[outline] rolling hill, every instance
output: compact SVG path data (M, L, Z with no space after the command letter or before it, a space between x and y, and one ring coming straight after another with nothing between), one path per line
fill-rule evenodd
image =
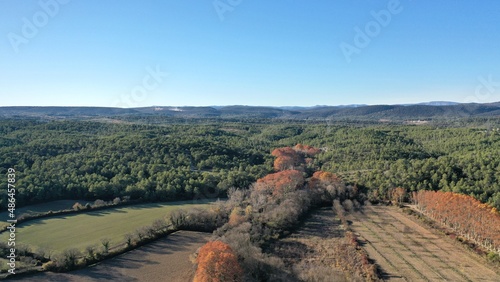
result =
M7 118L39 118L56 119L79 118L114 117L123 116L163 116L185 118L261 118L284 119L342 119L365 120L392 120L396 121L407 120L423 120L478 117L489 117L500 116L500 102L485 104L462 104L447 102L431 102L427 103L404 105L367 105L296 107L279 107L245 106L183 107L164 107L157 106L153 107L131 108L91 107L29 107L25 106L13 107L0 107L0 117Z

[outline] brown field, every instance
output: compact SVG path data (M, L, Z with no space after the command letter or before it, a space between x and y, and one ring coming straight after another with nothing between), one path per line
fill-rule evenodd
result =
M193 253L206 242L212 234L207 233L184 231L178 231L165 238L126 253L117 257L87 268L67 273L52 273L48 272L39 274L29 277L23 277L21 281L64 281L73 282L108 281L158 281L181 282L191 281L194 275L194 266L189 259L189 255Z
M344 236L344 229L340 227L340 222L331 208L323 208L314 212L305 220L300 228L288 236L273 243L271 247L271 253L283 259L286 266L291 269L295 276L301 281L324 281L325 277L329 281L356 281L352 277L335 267L336 245Z
M373 206L367 206L364 211L352 214L349 219L352 220L352 228L358 235L370 257L383 270L382 279L390 281L500 281L500 275L487 265L481 257L472 253L449 238L434 233L428 228L414 221L414 218L403 213L397 207Z

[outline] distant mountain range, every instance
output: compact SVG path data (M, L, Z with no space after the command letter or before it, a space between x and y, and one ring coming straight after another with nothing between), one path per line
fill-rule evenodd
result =
M154 115L187 118L263 118L286 119L337 119L382 120L422 120L473 117L487 117L500 116L500 102L481 104L470 103L466 104L441 101L406 105L346 105L342 106L282 107L240 106L182 107L159 106L135 108L85 107L29 107L25 106L13 107L0 107L0 117L7 118L25 118L29 117L36 118L83 118Z

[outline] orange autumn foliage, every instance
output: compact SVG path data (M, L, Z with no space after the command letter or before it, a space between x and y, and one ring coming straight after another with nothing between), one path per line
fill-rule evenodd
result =
M328 172L322 171L316 171L313 175L309 180L309 188L315 188L317 187L321 184L327 185L333 183L339 182L341 181L339 177L336 174Z
M439 192L421 190L412 194L417 207L422 213L443 224L451 228L460 235L479 244L490 251L500 253L500 215L496 209L479 201L471 196L449 192Z
M294 166L298 165L300 162L301 157L300 156L293 148L289 147L285 147L281 148L278 148L272 151L271 155L276 157L275 161L274 162L274 167L276 171L280 171L294 168Z
M281 156L277 158L276 158L274 162L274 169L277 171L281 171L294 168L296 162L292 157L288 156Z
M238 258L230 246L220 241L210 241L200 248L197 259L198 265L193 282L211 282L234 281L242 281L243 271L238 262Z
M298 144L297 145L293 147L295 151L304 153L306 155L311 157L321 152L321 150L308 145Z
M276 157L274 164L274 170L279 171L293 169L300 167L305 165L307 158L309 164L313 160L310 158L319 153L322 150L306 145L298 144L292 148L288 147L278 148L272 151L271 155Z
M304 179L303 175L300 171L294 170L286 170L275 173L266 175L266 176L257 180L256 185L256 190L269 190L274 195L282 195L285 193L299 189L304 185Z

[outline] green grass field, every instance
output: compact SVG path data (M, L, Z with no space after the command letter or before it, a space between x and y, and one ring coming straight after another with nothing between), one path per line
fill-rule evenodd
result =
M132 233L139 227L150 225L155 220L163 217L173 210L181 208L195 208L193 207L206 208L211 204L208 200L199 204L195 204L191 201L177 202L145 204L114 208L104 210L71 215L64 215L30 221L19 225L16 229L16 244L23 244L31 246L34 251L41 247L57 253L69 248L75 248L83 250L90 245L100 245L101 238L107 238L111 240L111 246L119 244L123 242L125 233ZM5 241L8 234L5 232L0 235L0 240Z

